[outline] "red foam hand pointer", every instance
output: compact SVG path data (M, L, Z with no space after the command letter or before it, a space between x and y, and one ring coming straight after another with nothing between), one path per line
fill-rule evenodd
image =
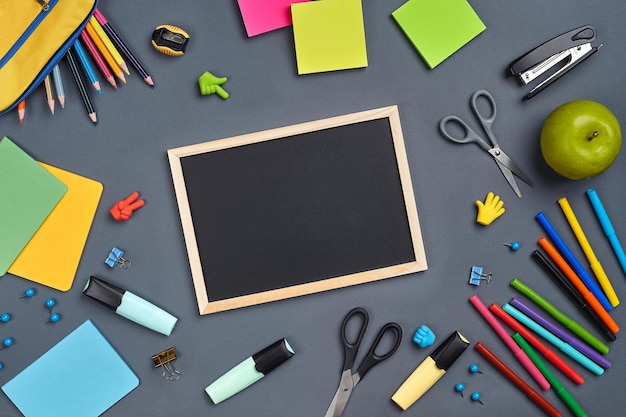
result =
M114 206L109 210L114 219L119 221L128 220L132 216L132 212L140 207L144 206L145 202L144 200L136 200L139 196L139 192L134 192L123 200L116 202Z

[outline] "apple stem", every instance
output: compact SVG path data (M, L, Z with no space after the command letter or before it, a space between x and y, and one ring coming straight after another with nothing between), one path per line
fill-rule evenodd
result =
M591 137L588 138L588 141L591 141L600 134L599 133L598 131L594 131Z

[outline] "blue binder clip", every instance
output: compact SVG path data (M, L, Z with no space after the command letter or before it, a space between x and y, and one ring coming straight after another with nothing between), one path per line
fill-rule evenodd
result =
M132 261L128 259L123 258L124 252L117 247L113 247L107 258L104 262L111 268L118 266L124 269L128 269L131 265Z
M478 266L472 266L469 280L469 284L478 286L483 280L487 283L491 282L492 277L491 273L485 274L483 272L483 268Z

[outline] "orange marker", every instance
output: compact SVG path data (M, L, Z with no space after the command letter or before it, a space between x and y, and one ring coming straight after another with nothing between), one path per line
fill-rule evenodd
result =
M545 250L548 255L572 283L580 293L590 306L613 333L617 333L619 331L619 327L612 318L588 289L572 269L549 241L544 236L538 240L539 245Z

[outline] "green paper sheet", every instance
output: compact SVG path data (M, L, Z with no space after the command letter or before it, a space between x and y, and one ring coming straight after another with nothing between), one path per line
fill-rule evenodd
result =
M291 11L298 72L299 75L311 73L366 67L368 65L362 7L361 0L325 0L291 4Z
M5 274L11 265L44 221L67 191L67 186L46 170L8 138L4 137L0 141L0 276Z
M431 69L438 65L483 31L486 27L466 0L410 0L393 12L392 16L424 60Z

